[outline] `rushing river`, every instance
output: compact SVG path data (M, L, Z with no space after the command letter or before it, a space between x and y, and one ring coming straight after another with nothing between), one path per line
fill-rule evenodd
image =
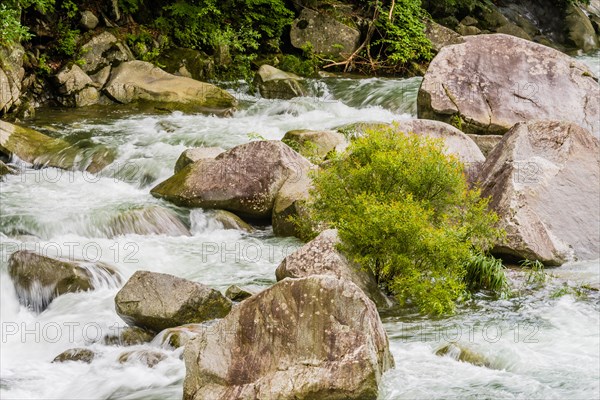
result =
M291 129L324 129L358 121L388 121L414 117L419 80L371 79L332 79L315 82L315 97L280 101L263 100L236 91L242 107L231 118L175 113L148 113L122 107L40 111L32 126L50 135L103 144L118 151L117 160L99 176L53 169L29 170L20 175L8 176L0 185L0 316L2 324L0 398L45 399L181 399L185 370L180 351L162 347L159 341L133 348L161 350L168 358L152 368L134 363L121 364L116 360L125 348L101 344L100 338L125 326L114 310L114 297L119 288L108 285L97 290L60 296L40 315L20 306L7 270L7 258L17 249L32 249L56 256L98 259L116 266L125 280L139 269L168 273L206 284L223 291L231 284L263 288L275 283L275 269L282 259L301 244L295 239L274 237L269 226L250 234L234 230L225 230L204 211L180 209L149 195L150 187L170 176L177 157L188 147L205 146L232 147L256 138L279 139ZM563 284L567 278L574 284L598 281L598 260L565 267L570 274L555 279L545 288L538 291L526 286L522 278L515 279L516 294L507 300L477 299L450 318L434 320L403 313L383 317L397 367L384 376L381 399L424 399L443 398L588 399L600 397L599 301L597 292L565 293ZM112 218L127 209L155 204L172 209L191 227L192 237L126 235L110 239L106 228ZM461 343L486 359L486 368L435 355L435 351L449 341ZM51 363L54 357L66 349L86 346L98 354L92 363Z

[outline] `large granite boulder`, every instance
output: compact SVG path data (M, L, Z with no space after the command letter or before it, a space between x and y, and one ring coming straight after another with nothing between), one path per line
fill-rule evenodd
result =
M162 65L164 70L175 75L183 76L198 80L206 80L214 78L215 68L215 63L211 57L197 50L186 48L172 48L162 51L157 61Z
M430 41L434 50L439 52L443 47L450 45L463 43L465 41L460 34L433 21L427 20L425 23L425 35Z
M336 58L342 58L350 56L356 49L359 45L360 37L360 31L337 20L333 17L323 12L316 11L309 8L304 8L297 19L292 22L290 37L292 45L298 49L302 49L309 43L314 52Z
M221 318L228 314L233 304L218 291L200 283L190 281L170 275L145 271L137 271L127 282L115 297L116 312L127 324L144 328L156 332L164 329L186 324L197 323L217 318Z
M194 80L190 78L172 75L164 71L150 63L142 61L129 61L121 64L117 67L112 69L110 80L105 84L104 91L115 102L126 104L138 101L144 101L160 103L160 107L193 111L211 110L220 111L234 107L237 103L236 99L230 94L214 85Z
M566 7L565 14L565 23L569 41L573 43L577 48L582 50L585 52L590 52L599 48L600 46L599 40L593 25L589 18L580 7L579 4L571 4Z
M55 83L58 87L58 91L59 95L57 99L63 106L72 107L81 107L96 104L100 98L100 95L93 80L77 65L66 66L57 73L54 78Z
M600 102L598 81L587 66L558 51L542 45L503 34L493 34L466 38L466 43L444 47L432 61L422 82L418 97L418 118L441 120L448 123L460 118L463 132L477 134L503 134L517 122L535 119L554 119L572 121L591 131L596 137L600 136Z
M20 302L37 312L41 312L51 303L53 299L63 294L91 290L104 286L108 287L117 285L121 280L120 276L113 267L100 262L89 262L82 260L69 260L53 258L30 251L20 250L11 255L9 260L8 271L10 277L13 282Z
M262 97L268 99L291 99L295 97L306 96L307 90L303 83L303 79L295 74L283 71L269 65L262 65L255 74L254 84L259 91Z
M151 190L152 195L163 198L181 206L228 210L244 217L263 219L270 218L277 194L283 185L287 182L297 181L307 174L312 165L309 161L280 141L254 141L236 147L219 155L213 160L207 159L198 161L184 168L176 174Z
M475 180L484 161L485 157L475 142L468 136L456 128L443 122L423 119L413 119L415 120L398 121L394 122L394 128L402 132L417 134L443 140L445 153L456 155L465 166L465 170L468 180L472 182Z
M600 255L599 227L600 223L600 142L586 130L573 123L561 121L532 121L515 125L489 155L481 174L482 194L491 197L490 207L500 215L501 226L507 231L506 242L496 246L494 251L499 254L519 259L538 260L548 265L560 265L568 260L595 259Z
M351 281L361 288L370 299L380 308L385 308L391 306L392 302L380 289L373 275L350 261L335 248L340 241L336 230L330 229L322 232L314 239L293 253L283 259L276 271L277 282L287 278L301 278L316 275L331 275L337 278Z
M200 147L198 148L194 148L188 149L181 153L180 157L177 160L174 169L174 173L178 172L188 165L200 160L205 159L213 159L226 150L219 147Z
M186 373L183 399L188 400L221 399L322 399L376 399L382 374L394 365L388 346L388 340L375 306L356 285L349 281L327 276L314 276L300 279L286 279L240 303L228 316L186 343L184 354Z
M52 138L34 130L16 125L0 120L0 154L4 154L9 157L14 155L27 162L39 167L53 167L65 169L85 170L92 173L100 171L114 161L114 152L104 146L80 147L61 139Z
M104 31L91 39L81 47L81 59L83 63L81 68L85 73L94 74L107 66L114 65L124 62L134 60L135 58L130 49L125 44L120 42L111 32Z
M0 116L11 111L20 104L21 87L21 83L24 76L23 63L24 50L22 46L18 44L13 44L9 46L0 45Z

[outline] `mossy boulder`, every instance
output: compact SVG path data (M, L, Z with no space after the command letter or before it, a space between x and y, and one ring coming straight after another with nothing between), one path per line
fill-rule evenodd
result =
M172 48L166 50L161 53L158 59L158 63L164 66L163 69L172 74L187 77L198 80L208 80L214 78L215 72L215 64L213 59L209 56L197 50L185 48Z
M354 283L329 276L312 276L300 279L286 279L240 303L228 316L186 343L184 354L186 373L183 400L217 399L279 399L283 400L302 399L377 399L382 373L393 367L394 362L389 350L388 339L375 306Z
M305 86L302 78L292 73L283 71L269 65L262 65L255 74L254 84L263 98L270 99L290 99L295 97L306 96L308 92Z
M116 295L115 300L117 314L129 325L141 327L156 332L172 327L193 323L198 323L217 318L221 318L228 314L232 306L231 301L223 296L220 292L200 283L190 281L170 275L145 271L137 271Z
M490 363L484 356L465 346L458 343L450 343L443 346L437 350L435 354L439 356L447 356L453 358L454 360L469 363L476 366L489 367Z
M359 30L340 21L330 14L309 8L303 8L298 18L292 22L290 34L291 44L298 49L302 49L309 44L313 51L318 54L322 54L337 59L348 57L354 52L359 45L361 35Z
M92 173L97 173L114 161L115 155L112 150L100 145L95 145L88 147L83 147L79 145L74 145L62 139L52 138L37 131L0 120L0 152L8 156L15 156L38 167L53 167L71 170L85 170Z
M241 230L247 232L254 232L255 230L253 227L244 221L239 217L233 213L223 210L208 210L208 215L213 218L222 225L224 229Z
M121 64L112 70L110 79L103 89L105 94L113 100L119 103L126 104L139 101L155 103L162 108L186 111L212 111L221 112L225 109L234 108L237 104L236 99L230 94L214 85L189 78L173 75L164 71L150 63L142 61L129 61Z
M83 63L81 67L84 72L90 74L95 74L103 68L107 66L114 65L136 59L130 50L125 44L121 42L110 32L104 31L91 39L82 46L80 52Z
M236 147L219 155L213 160L201 160L187 166L176 174L152 189L151 194L181 206L228 210L244 217L259 219L270 219L277 194L285 182L300 179L307 174L312 165L309 161L280 141L254 141Z
M81 260L74 261L48 257L28 250L19 250L11 255L9 259L8 272L10 277L13 282L20 302L38 312L43 311L54 298L63 294L91 290L99 286L115 286L122 280L113 267L99 262L88 262Z

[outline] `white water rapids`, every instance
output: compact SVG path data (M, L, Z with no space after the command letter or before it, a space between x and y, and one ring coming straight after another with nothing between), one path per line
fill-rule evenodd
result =
M135 362L120 364L117 359L126 348L101 344L98 339L125 325L114 310L114 297L118 289L107 285L90 292L67 294L56 298L44 312L37 314L20 305L7 271L7 259L16 249L31 249L55 255L97 259L116 266L125 281L138 269L167 273L206 284L223 291L231 284L263 288L275 283L275 269L281 260L301 244L295 239L274 237L268 226L250 234L235 230L226 230L201 210L185 210L153 198L148 192L152 186L170 176L177 157L188 147L203 146L231 147L249 141L256 133L267 139L281 139L286 131L294 129L324 129L359 121L388 121L414 117L419 79L404 80L371 78L363 80L341 79L318 81L319 97L272 101L239 94L243 106L231 118L175 113L134 114L119 107L41 111L32 125L52 136L86 139L118 150L117 160L99 176L53 169L29 170L21 175L8 176L0 185L0 318L2 326L0 361L0 398L6 399L181 399L185 369L180 353L154 342L132 348L160 350L168 357L153 368ZM478 299L451 318L434 319L402 314L383 317L397 367L384 376L380 399L591 399L600 397L600 317L600 302L597 293L582 297L572 293L558 296L563 279L557 279L542 290L523 289L521 294L507 300ZM174 211L191 227L192 236L130 235L107 238L105 223L125 209L158 204ZM435 355L435 351L448 341L456 341L485 357L489 367L482 367ZM57 354L74 347L88 347L99 355L90 363L50 363ZM598 260L571 266L573 284L598 279Z

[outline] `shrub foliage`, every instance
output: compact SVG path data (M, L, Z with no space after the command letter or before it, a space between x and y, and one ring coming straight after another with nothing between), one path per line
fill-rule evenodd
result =
M380 284L403 304L417 305L422 312L437 314L451 312L455 306L455 301L464 295L467 289L498 289L502 284L503 275L493 268L494 277L480 276L491 271L479 269L484 263L473 263L473 256L486 252L503 233L496 227L498 216L488 210L488 200L481 198L478 190L470 189L464 176L462 163L455 157L445 155L442 142L421 136L398 133L395 128L368 131L365 135L354 140L346 153L334 159L314 176L314 187L309 207L313 219L325 225L337 228L342 243L340 249L363 267L373 272Z

